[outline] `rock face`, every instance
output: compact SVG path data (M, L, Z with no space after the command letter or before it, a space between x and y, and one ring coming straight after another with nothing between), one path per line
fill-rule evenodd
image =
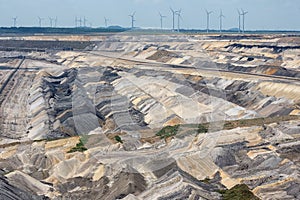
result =
M244 184L253 194L262 199L299 199L299 153L300 113L299 102L299 47L291 43L289 39L278 36L237 37L197 36L189 37L181 35L158 36L121 34L105 38L105 42L87 41L83 44L92 43L93 51L76 52L72 51L28 52L20 51L13 41L15 52L1 51L0 68L0 109L0 170L0 199L123 199L224 199L224 193L220 192ZM164 126L173 131L160 136L156 135Z
M26 192L23 191L18 188L11 185L9 183L7 179L1 175L0 180L0 199L3 200L44 200L49 199L46 197L38 196L32 193Z

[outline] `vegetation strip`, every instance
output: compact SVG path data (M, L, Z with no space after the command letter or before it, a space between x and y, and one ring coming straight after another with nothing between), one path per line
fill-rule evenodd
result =
M222 196L224 200L259 200L259 198L254 195L250 190L247 185L243 184L239 184L241 185L237 185L232 188L228 190L219 190L218 192L223 195Z
M237 120L231 121L219 122L205 123L196 125L194 124L187 124L171 126L167 126L163 128L158 132L157 131L156 136L158 136L162 139L165 139L176 135L179 133L179 129L180 127L185 128L196 128L198 134L203 133L207 133L211 124L219 124L224 123L222 131L223 130L229 130L240 127L261 126L268 124L276 123L285 121L296 120L300 120L300 116L292 115L286 115L288 116L272 117L263 118L247 119Z

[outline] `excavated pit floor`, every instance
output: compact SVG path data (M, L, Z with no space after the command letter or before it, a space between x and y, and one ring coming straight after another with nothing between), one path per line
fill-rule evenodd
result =
M182 199L223 199L218 190L229 189L238 184L246 184L255 195L262 199L299 199L300 93L300 47L294 42L299 38L275 35L263 36L204 36L164 35L160 36L120 34L100 37L46 37L30 36L22 38L22 42L2 38L9 49L1 48L0 57L0 194L12 199L21 194L23 199L47 197L51 199L171 199L175 196ZM155 135L162 127L180 125L177 135L162 139ZM197 134L198 124L208 124L209 133ZM88 149L83 152L68 152L81 143ZM30 42L35 45L35 51L31 49ZM122 143L116 140L116 135L122 139ZM42 38L48 42L40 42Z

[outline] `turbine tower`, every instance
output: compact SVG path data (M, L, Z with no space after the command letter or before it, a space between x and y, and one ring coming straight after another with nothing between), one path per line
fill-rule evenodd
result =
M81 17L80 17L78 21L79 23L79 27L82 27L82 21L83 21Z
M175 31L175 16L177 11L173 10L170 6L170 9L172 13L172 23L173 21L172 26L172 31Z
M17 21L18 17L14 17L12 18L13 20L13 27L16 27L17 23Z
M57 15L54 20L54 26L56 29L57 25L58 20Z
M207 34L209 31L209 26L210 20L210 16L213 12L214 11L210 11L206 10L207 18Z
M39 25L39 27L42 27L42 22L44 19L45 18L38 17Z
M82 21L81 16L79 19L76 15L75 20L75 24L76 28L79 27L83 26L82 25Z
M163 18L166 18L166 16L163 16L159 11L160 19L161 29L163 29Z
M249 12L246 12L242 9L241 8L242 12L241 14L243 18L243 34L245 31L245 15Z
M181 13L181 9L175 12L178 18L177 19L177 24L178 22L177 27L177 31L180 32L180 19L182 19Z
M108 26L109 19L105 17L104 18L105 27L107 28Z
M85 16L84 15L83 22L83 26L86 27L86 24L88 20L87 20Z
M79 27L78 26L77 23L78 21L77 16L75 16L75 28Z
M220 24L220 32L222 32L223 18L225 18L225 16L223 14L222 10L220 10L220 16L219 14Z
M53 27L53 23L54 19L50 17L49 16L49 21L51 29Z
M131 15L128 16L131 17L131 28L134 29L134 22L136 21L135 18L135 13L137 12L135 12Z
M237 9L238 15L238 31L240 34L241 30L241 13L239 9Z

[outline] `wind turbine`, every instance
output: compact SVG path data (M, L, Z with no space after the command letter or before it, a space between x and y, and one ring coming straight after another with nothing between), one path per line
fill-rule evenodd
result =
M225 17L222 12L222 10L220 10L220 16L219 14L220 24L220 32L222 32L222 26L223 22L222 19L225 18Z
M54 26L56 29L57 25L58 20L57 15L54 20Z
M135 18L135 13L137 12L135 12L131 15L128 16L131 17L131 27L133 30L134 26L134 22L136 21Z
M76 15L75 20L75 24L76 28L79 27L83 26L82 25L82 21L81 16L79 19Z
M108 23L109 19L105 17L104 16L105 27L107 28L108 27Z
M207 19L207 34L209 32L209 28L210 18L210 14L214 13L212 12L214 11L207 11L206 9Z
M240 34L241 30L241 13L239 9L237 9L238 15L238 31Z
M82 27L82 18L80 17L78 21L79 23L79 27Z
M50 17L49 18L50 26L52 29L53 25L53 21L54 19Z
M83 22L83 26L86 27L86 24L88 20L87 20L85 16L84 15Z
M175 31L175 16L177 11L173 10L170 6L170 9L172 13L173 24L172 25L172 30Z
M75 28L79 27L78 26L77 23L78 21L77 16L75 16Z
M243 34L245 31L245 15L249 12L246 12L242 9L241 8L242 12L241 14L243 17Z
M16 27L17 23L17 21L18 17L14 17L12 18L13 20L13 27Z
M166 16L164 16L159 12L160 17L161 29L163 29L163 18L166 18Z
M42 22L44 19L45 18L38 17L39 23L39 27L42 27Z
M181 13L181 9L177 11L176 10L176 14L178 18L177 17L178 22L177 20L178 24L177 31L180 32L180 19L182 19Z

